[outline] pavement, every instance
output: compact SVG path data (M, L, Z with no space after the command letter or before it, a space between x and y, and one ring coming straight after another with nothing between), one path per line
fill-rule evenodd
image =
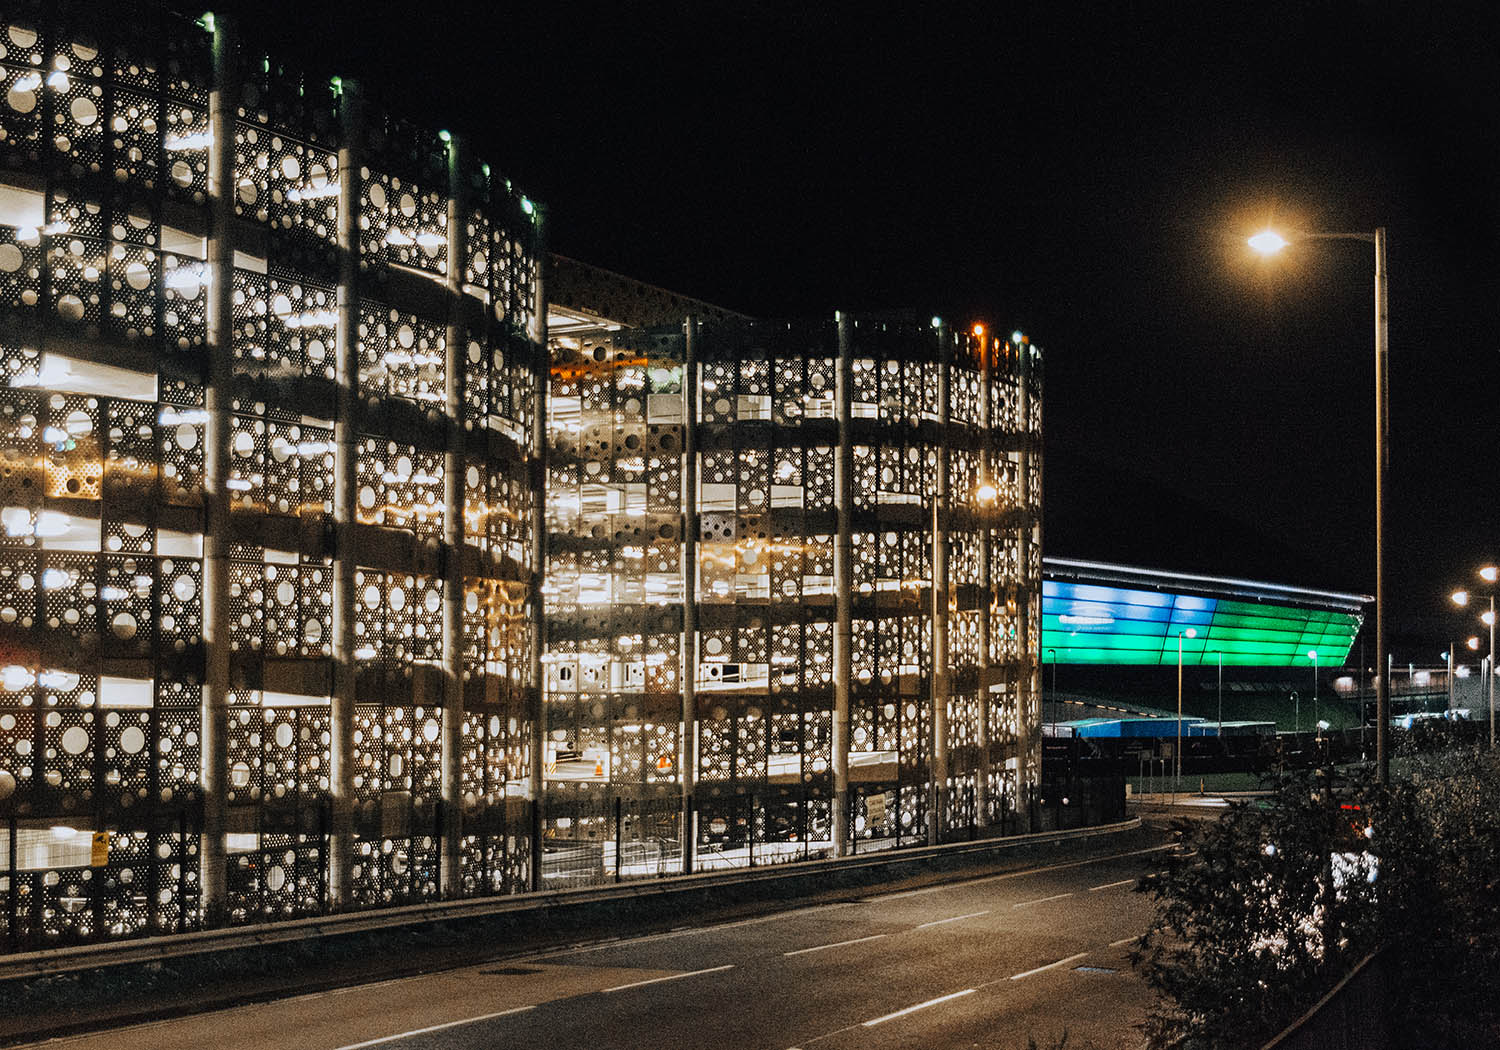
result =
M1131 889L1172 846L1162 836L1085 857L1042 862L1037 867L952 879L914 889L867 888L835 899L730 921L703 920L640 936L566 944L417 976L367 983L26 1045L72 1050L182 1050L212 1046L298 1050L461 1050L497 1047L682 1050L841 1050L906 1047L946 1048L1051 1046L1066 1032L1069 1047L1138 1048L1150 993L1127 963L1130 944L1149 924L1153 903Z

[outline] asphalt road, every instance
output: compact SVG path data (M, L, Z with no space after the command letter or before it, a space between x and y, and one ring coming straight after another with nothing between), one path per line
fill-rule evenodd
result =
M448 971L31 1044L69 1050L197 1050L208 1047L320 1050L487 1050L497 1047L580 1050L878 1050L882 1048L1026 1048L1028 1036L1045 1048L1067 1031L1069 1047L1137 1048L1149 993L1127 963L1128 942L1147 928L1151 903L1130 888L1161 856L1162 846L919 889L785 911L752 919L566 948Z

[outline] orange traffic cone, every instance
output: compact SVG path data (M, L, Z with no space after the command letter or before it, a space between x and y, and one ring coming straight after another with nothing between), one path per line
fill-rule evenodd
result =
M596 760L596 763L593 776L600 777L604 776L604 770L602 760Z

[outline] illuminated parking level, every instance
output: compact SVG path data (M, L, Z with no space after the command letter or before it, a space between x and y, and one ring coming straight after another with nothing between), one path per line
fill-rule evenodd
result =
M661 328L589 327L583 317L553 325L548 474L546 840L582 863L581 870L559 866L555 878L590 878L600 850L609 869L615 816L625 823L624 864L671 872L924 842L976 824L1017 823L1018 802L1034 780L1038 481L1039 355L1024 337L994 340L980 325L956 332L940 320L839 318L803 324L712 321Z
M754 323L558 259L551 308L541 292L540 210L452 135L372 110L354 83L302 74L235 46L232 25L110 3L101 9L21 2L0 21L0 834L0 951L461 895L498 893L918 843L995 822L1022 827L1037 754L1041 355L1027 338L942 321L841 316L807 324Z

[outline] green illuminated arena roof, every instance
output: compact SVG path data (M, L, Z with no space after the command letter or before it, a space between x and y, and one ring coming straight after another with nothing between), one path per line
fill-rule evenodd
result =
M1370 597L1251 581L1175 573L1096 562L1049 558L1044 560L1042 647L1045 659L1078 664L1175 665L1180 636L1183 662L1190 666L1223 664L1267 667L1340 666L1345 662Z

